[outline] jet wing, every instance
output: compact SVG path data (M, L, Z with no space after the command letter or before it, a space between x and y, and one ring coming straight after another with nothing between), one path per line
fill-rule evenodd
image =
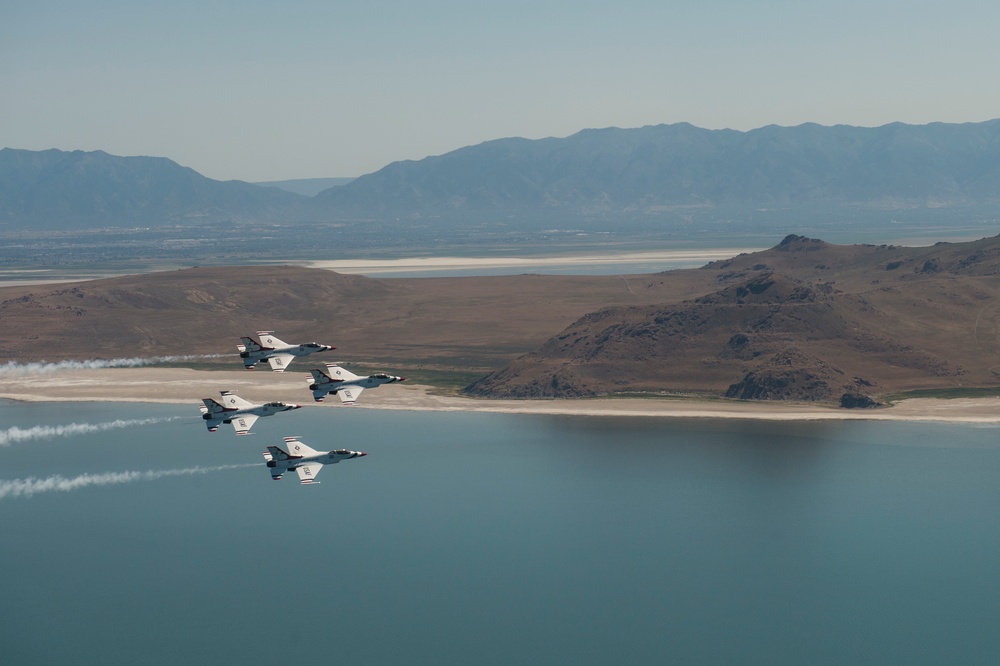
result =
M255 406L254 404L229 391L226 391L222 393L220 400L225 404L222 405L225 409L230 410L246 408L251 408ZM208 403L206 402L206 407L209 407Z
M299 465L295 470L299 477L302 484L306 485L316 483L315 478L321 470L323 466L321 463L306 463L308 464Z
M351 404L357 400L364 389L363 387L352 385L339 389L337 394L344 404Z
M278 372L283 372L286 368L286 367L295 357L291 354L276 354L266 358L273 371Z
M232 423L237 435L246 435L252 426L259 417L257 415L249 414L232 418Z

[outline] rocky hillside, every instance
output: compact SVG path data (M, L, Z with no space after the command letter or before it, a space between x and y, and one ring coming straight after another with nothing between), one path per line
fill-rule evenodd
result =
M1000 238L965 244L940 244L931 248L897 248L886 246L838 246L792 235L772 250L713 263L699 270L716 290L681 303L661 306L608 308L585 316L535 350L466 389L470 394L497 397L574 397L621 393L697 392L738 398L818 401L866 404L868 398L890 391L915 388L1000 385L1000 295Z

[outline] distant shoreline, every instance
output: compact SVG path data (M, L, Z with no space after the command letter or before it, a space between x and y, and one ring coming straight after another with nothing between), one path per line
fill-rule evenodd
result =
M26 402L51 402L74 401L190 404L193 411L202 398L216 396L220 390L234 390L248 400L259 402L279 400L319 409L378 409L414 411L489 412L495 413L584 416L749 419L779 421L854 420L919 421L1000 425L1000 398L910 398L888 408L850 410L802 403L718 401L634 398L532 400L484 399L436 395L431 387L408 383L385 386L367 391L355 407L345 407L332 395L323 403L314 403L306 386L307 372L274 373L266 371L201 371L182 368L153 368L145 367L62 371L50 373L0 375L0 398Z
M747 247L725 248L704 247L691 249L657 250L609 253L572 252L525 256L421 256L380 259L365 258L320 260L295 258L271 259L260 265L284 264L333 271L338 273L388 278L396 277L445 276L455 273L466 273L470 276L487 276L496 271L538 272L567 271L579 266L582 274L591 274L595 267L605 267L605 271L635 274L649 274L665 270L700 266L713 261L728 259L741 253L750 253L764 249ZM145 274L183 269L189 266L183 263L153 261L148 266L127 270L120 269L101 271L86 267L62 269L0 269L0 288L76 283L135 274Z
M695 249L613 253L578 253L535 256L469 257L451 256L421 257L409 257L394 259L366 259L320 260L297 262L305 267L324 269L349 274L388 274L406 272L416 273L449 270L480 270L504 268L515 268L527 270L558 266L563 267L581 266L661 263L674 263L681 262L699 265L713 261L727 259L739 254L759 251L761 248L703 248Z

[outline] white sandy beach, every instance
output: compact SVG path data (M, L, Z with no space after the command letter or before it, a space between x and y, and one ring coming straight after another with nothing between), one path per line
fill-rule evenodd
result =
M24 401L112 401L174 403L190 403L193 409L203 398L216 396L220 390L232 390L253 402L282 401L320 409L370 409L497 412L536 414L646 417L731 418L771 420L846 420L850 419L899 420L1000 424L1000 398L954 399L921 398L904 400L890 408L851 410L805 404L757 402L622 398L559 400L492 400L436 395L430 387L411 383L395 384L367 391L356 405L346 408L332 395L323 403L314 403L306 385L308 374L303 372L274 373L269 371L202 371L179 368L147 368L84 369L22 374L9 371L0 375L0 398Z
M763 248L719 248L713 249L670 250L623 253L575 254L529 257L413 257L380 260L367 258L319 261L297 262L307 267L325 269L348 274L423 272L447 270L477 270L507 268L516 268L528 271L539 268L609 265L639 265L660 262L668 265L680 262L701 265L712 261L730 258L742 252L754 252Z

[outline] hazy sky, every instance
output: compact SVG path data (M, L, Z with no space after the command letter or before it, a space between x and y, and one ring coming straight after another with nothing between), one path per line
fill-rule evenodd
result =
M115 155L162 155L214 179L270 180L361 175L402 159L419 159L496 138L566 136L585 128L688 122L701 127L747 130L769 124L794 125L804 122L874 126L892 122L977 122L999 117L1000 5L996 0L903 1L713 0L520 1L486 2L374 0L333 1L174 0L170 2L0 0L0 148L104 150Z

